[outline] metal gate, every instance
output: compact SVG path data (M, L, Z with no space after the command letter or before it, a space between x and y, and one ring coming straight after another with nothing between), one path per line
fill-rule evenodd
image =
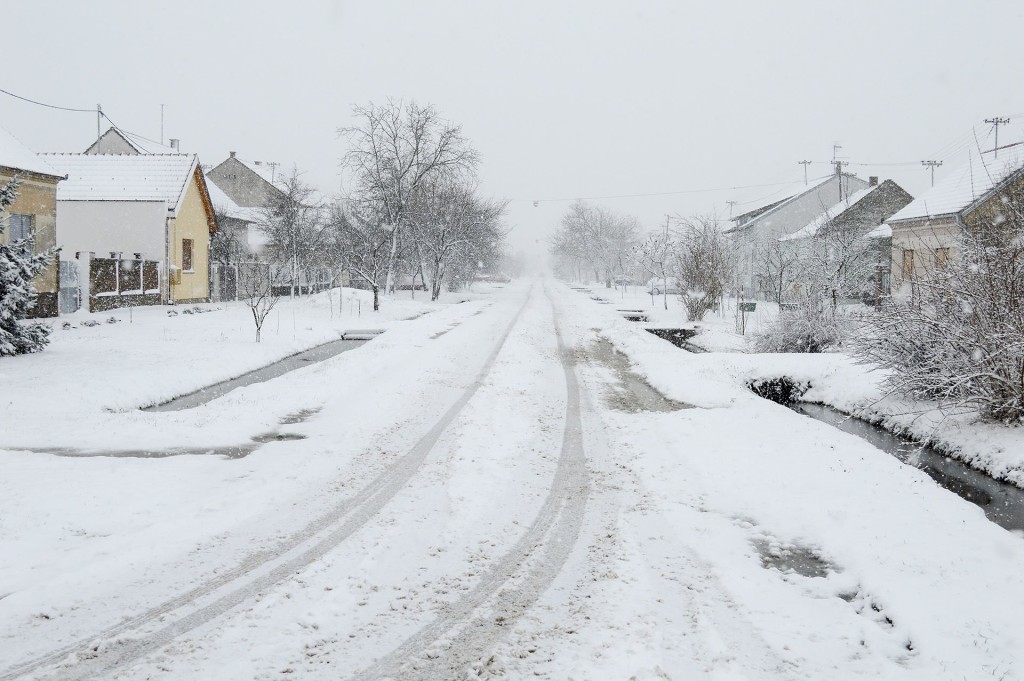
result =
M81 300L78 263L74 261L59 261L59 314L68 314L76 312L79 308Z
M236 265L223 265L219 263L211 263L211 298L214 302L229 301L237 300L237 282L238 274Z

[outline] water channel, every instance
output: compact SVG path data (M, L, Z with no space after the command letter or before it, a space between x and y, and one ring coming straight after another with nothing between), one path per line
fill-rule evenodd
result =
M881 427L856 418L824 405L802 402L797 402L787 406L800 413L862 438L883 451L894 456L902 462L922 470L941 486L981 508L989 520L1008 530L1024 533L1024 490L1011 484L999 481L931 447L892 433Z

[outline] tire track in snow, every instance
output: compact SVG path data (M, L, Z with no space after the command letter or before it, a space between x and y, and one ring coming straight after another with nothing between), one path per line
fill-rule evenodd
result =
M352 677L358 680L382 678L420 679L459 679L494 646L518 617L527 612L551 584L569 557L581 530L590 489L583 442L579 384L575 372L575 354L564 343L556 318L554 322L559 354L567 387L566 421L561 451L550 491L533 522L517 543L488 570L474 589L454 603L444 608L439 616L392 651Z
M242 603L259 595L319 558L356 532L390 501L416 473L444 431L459 414L481 386L533 295L532 290L500 337L472 382L426 434L404 455L361 490L280 543L278 550L260 552L233 568L173 599L92 635L0 672L0 679L10 680L56 665L76 655L79 660L74 666L48 670L61 679L94 679L132 662L228 612ZM150 631L151 625L164 625Z

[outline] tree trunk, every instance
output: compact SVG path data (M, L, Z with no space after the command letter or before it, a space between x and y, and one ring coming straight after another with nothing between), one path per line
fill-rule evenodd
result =
M372 287L373 293L373 308L374 312L379 311L379 287L375 285Z

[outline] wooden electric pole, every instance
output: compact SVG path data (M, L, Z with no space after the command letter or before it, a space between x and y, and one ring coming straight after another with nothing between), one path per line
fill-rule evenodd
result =
M995 118L985 119L985 123L993 124L995 134L994 157L998 159L998 130L1000 125L1009 123L1010 119L1005 117L993 117Z
M942 165L943 161L928 160L920 162L924 167L929 167L931 172L931 186L934 187L934 176L935 168Z
M803 160L797 163L803 165L804 169L805 182L805 186L808 185L808 166L813 162L809 160Z

